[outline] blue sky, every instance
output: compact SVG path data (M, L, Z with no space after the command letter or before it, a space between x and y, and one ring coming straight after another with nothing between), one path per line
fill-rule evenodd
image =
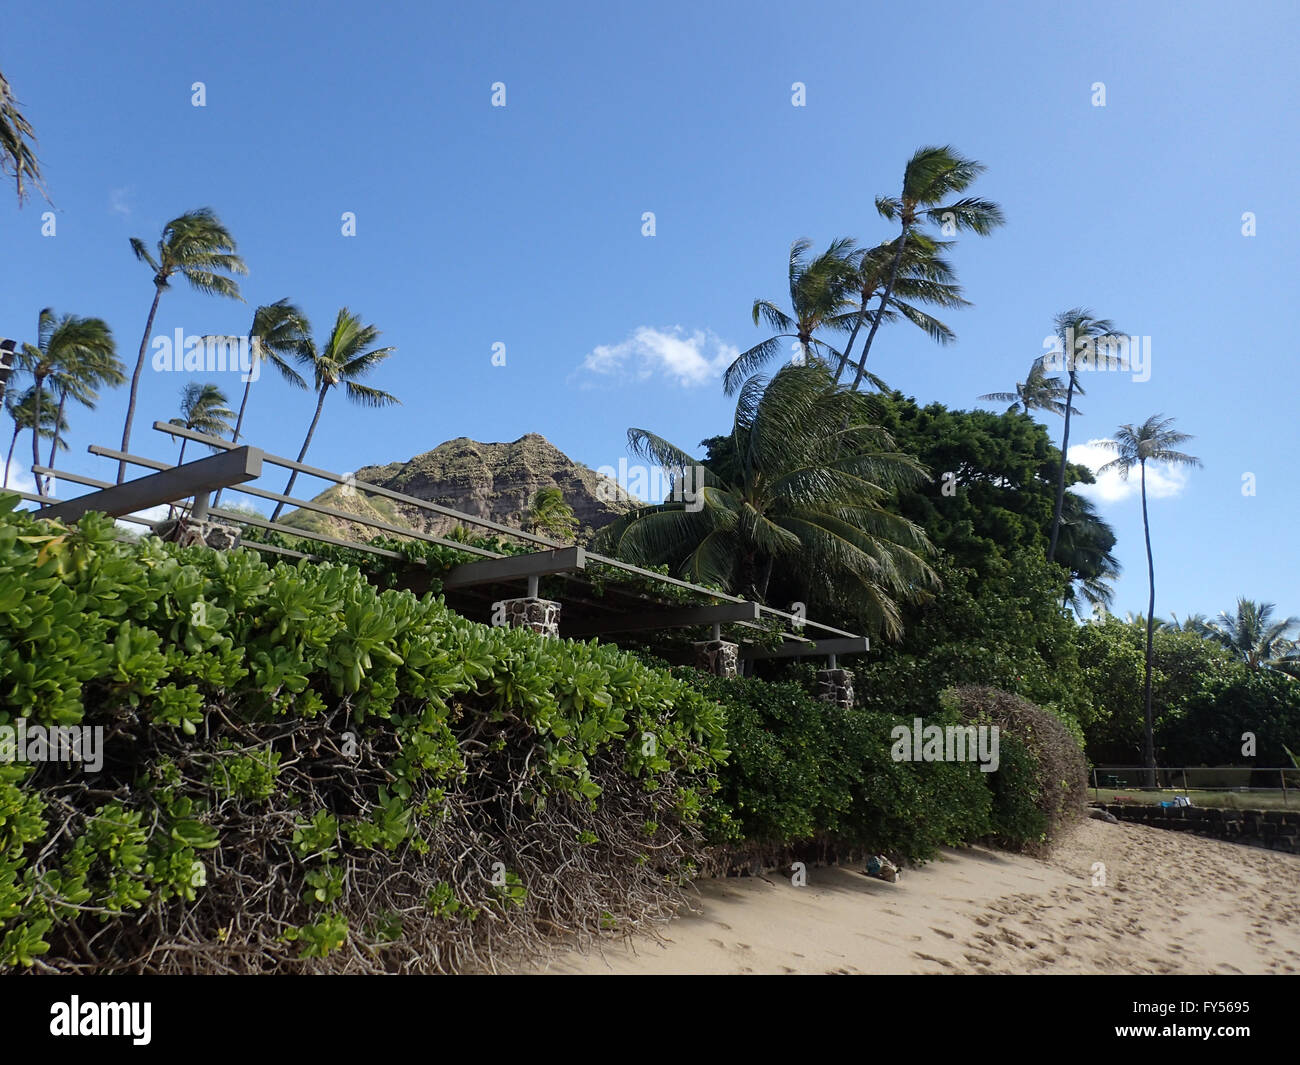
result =
M1002 203L1009 222L991 238L963 238L953 257L972 307L946 316L959 341L939 349L910 327L884 328L872 352L873 370L906 394L963 408L1022 379L1057 311L1084 304L1152 343L1150 380L1094 373L1071 433L1081 446L1159 411L1177 418L1205 468L1158 484L1151 503L1160 613L1218 612L1244 593L1300 615L1300 580L1293 565L1295 399L1300 371L1282 335L1296 292L1297 73L1300 16L1294 4L1140 3L1037 4L675 3L634 9L608 4L97 4L52 1L7 12L0 64L35 127L58 233L42 237L42 201L0 204L0 334L30 339L41 306L106 318L133 363L152 294L148 269L130 256L128 237L154 242L166 220L207 204L229 225L250 268L244 305L170 289L152 333L247 333L254 305L290 296L322 333L344 305L378 326L398 352L370 383L399 394L405 406L378 414L330 397L308 460L339 471L410 457L455 436L508 441L534 430L589 466L617 465L629 426L647 426L687 447L728 427L733 408L717 382L724 359L764 338L748 317L755 296L786 302L785 261L793 238L883 240L894 232L873 210L875 195L895 193L906 157L921 144L950 143L989 167L975 191ZM270 452L296 454L314 405L268 375L254 386L246 435ZM1100 495L1126 569L1114 608L1143 611L1147 588L1138 501L1114 484ZM96 414L74 411L69 469L108 478L111 464L85 454L86 443L118 443L126 389L107 395ZM174 452L148 424L174 415L184 375L145 372L133 449L165 458ZM206 85L206 107L191 106L193 82ZM345 211L356 213L356 237L341 235ZM806 106L792 106L792 83L806 84ZM506 107L492 107L493 83L505 83ZM1254 212L1257 235L1243 236L1243 213ZM655 236L642 236L644 212L655 213ZM1255 474L1256 495L1242 495L1243 474ZM1093 106L1095 82L1105 83L1105 107Z

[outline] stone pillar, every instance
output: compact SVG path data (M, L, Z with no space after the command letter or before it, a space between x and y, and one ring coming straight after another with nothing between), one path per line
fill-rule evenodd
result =
M740 645L719 639L694 642L697 668L719 677L736 677Z
M514 628L526 628L547 637L558 637L561 608L560 602L533 596L504 600L494 605L493 624Z
M842 668L829 668L817 671L818 695L819 700L836 704L846 709L852 707L854 699L853 672Z
M200 519L190 517L160 521L153 528L154 533L164 540L177 543L182 546L203 545L215 550L233 550L240 545L242 530L238 525L212 518Z

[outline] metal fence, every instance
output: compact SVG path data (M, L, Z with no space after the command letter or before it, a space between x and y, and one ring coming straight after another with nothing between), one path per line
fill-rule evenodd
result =
M1193 791L1249 794L1265 792L1280 792L1284 806L1296 801L1300 805L1300 767L1219 766L1171 767L1156 767L1154 785L1148 783L1153 771L1145 766L1099 765L1090 769L1091 785L1095 799L1101 790L1143 792L1148 793L1170 791L1185 793Z

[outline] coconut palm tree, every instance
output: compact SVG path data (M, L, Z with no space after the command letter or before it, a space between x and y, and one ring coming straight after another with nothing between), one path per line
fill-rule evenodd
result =
M917 150L905 166L902 188L899 197L877 197L876 209L883 218L901 223L901 232L896 241L889 277L881 293L879 306L864 344L853 387L858 388L865 374L866 363L877 331L884 317L882 313L889 305L910 238L916 229L927 222L949 227L955 232L967 231L985 236L1004 221L1000 206L993 201L968 197L948 201L949 197L964 192L986 168L981 163L964 158L949 146L927 146ZM864 305L859 312L864 321L868 312Z
M1220 612L1217 619L1206 626L1207 637L1238 656L1250 669L1273 668L1294 655L1294 643L1290 635L1300 624L1300 617L1290 617L1274 620L1275 603L1258 603L1241 596L1237 602L1235 613Z
M750 375L779 356L784 339L797 340L805 363L823 349L834 356L839 354L814 334L840 320L839 314L847 305L849 288L854 275L853 241L845 238L834 241L822 254L810 260L806 257L812 241L805 239L796 240L791 246L788 268L788 279L792 314L787 314L770 301L761 299L753 301L752 317L756 327L762 318L777 333L738 356L724 374L724 392L732 396Z
M1110 583L1120 575L1123 566L1112 552L1116 539L1114 531L1100 516L1091 501L1074 493L1068 493L1056 560L1070 571L1071 581L1063 605L1071 606L1081 615L1083 605L1110 607L1115 593Z
M49 378L52 389L57 400L57 415L46 466L54 467L56 451L65 446L60 434L67 428L64 413L69 399L90 410L94 410L99 398L99 389L107 387L117 388L126 382L125 365L116 357L115 346L110 334L110 348L99 345L72 350L64 364L57 367Z
M110 328L103 320L66 314L59 318L51 308L44 308L38 316L38 338L36 344L24 343L18 353L18 366L25 374L30 375L33 387L32 397L36 407L33 424L46 425L40 408L48 395L45 385L47 379L65 396L70 391L79 399L94 400L94 383L105 375L112 379L117 362L114 342ZM40 434L34 433L32 439L32 467L40 465L39 449ZM57 428L65 428L61 400L59 414L51 424ZM41 489L41 478L35 475L38 493Z
M1081 360L1080 356L1094 354L1098 342L1116 335L1116 326L1108 319L1097 319L1088 309L1076 307L1055 315L1054 328L1060 351L1061 366L1068 371L1068 384L1065 397L1064 422L1058 476L1057 494L1049 540L1048 559L1055 559L1064 502L1066 471L1073 398L1075 393L1085 394L1078 381L1077 373ZM1050 356L1040 356L1040 361L1045 364Z
M232 442L239 442L247 405L250 395L254 367L267 364L273 366L285 381L294 387L307 389L307 383L288 361L299 356L307 339L307 328L304 316L299 308L284 298L274 303L260 306L254 312L250 336L250 370L231 437ZM218 490L211 505L219 505L223 490Z
M938 307L960 307L970 305L961 295L955 272L941 253L952 246L952 242L935 241L922 232L913 231L906 247L883 320L889 322L902 315L940 344L952 343L956 334L944 323L920 309L916 303L928 303ZM874 319L869 310L870 304L883 290L893 271L896 241L889 241L858 253L856 259L856 300L839 327L849 331L849 336L837 365L835 377L838 382L846 366L859 364L851 362L852 348L864 321ZM864 377L874 380L874 376L864 372Z
M1156 618L1155 625L1157 631L1178 632L1186 632L1195 634L1202 637L1210 636L1208 620L1204 614L1198 613L1188 615L1180 621L1172 611L1169 622L1161 618Z
M297 460L301 464L305 458L321 415L326 398L333 389L342 385L348 398L359 405L375 408L398 404L399 400L389 393L358 383L395 351L394 347L371 347L381 334L379 329L372 325L363 325L359 316L352 314L346 307L339 310L333 329L323 346L319 346L310 338L310 326L305 319L300 319L305 340L295 355L303 367L311 370L317 401L315 412ZM283 494L291 495L299 471L293 470ZM284 505L281 501L272 513L271 521L276 521Z
M13 177L15 181L18 201L21 206L27 194L25 181L33 186L49 201L35 150L36 139L33 128L20 110L5 76L0 72L0 171Z
M829 368L816 361L805 365L787 365L768 381L756 375L745 383L738 397L725 476L648 429L629 429L629 447L636 455L690 478L690 493L673 490L664 503L637 508L600 532L599 539L620 557L645 564L668 565L687 578L762 602L777 565L784 579L797 579L809 603L831 601L856 611L867 623L896 638L901 632L900 602L914 599L938 582L923 557L933 549L920 528L887 509L892 491L927 481L926 471L911 457L896 452L890 436L874 423L869 397L835 384Z
M196 291L242 300L237 282L230 275L247 275L247 267L237 254L235 240L210 208L205 207L179 216L165 225L153 254L139 238L131 238L131 247L137 259L146 263L152 269L155 293L141 340L137 362L132 376L121 449L128 452L140 381L151 332L161 296L176 275L182 276ZM124 480L127 464L124 460L119 463L118 483Z
M5 409L15 423L6 459L3 486L8 487L9 472L18 435L22 430L30 430L39 424L39 430L35 435L40 439L50 439L54 437L56 428L60 428L66 433L67 425L58 426L57 411L49 396L38 397L36 387L32 386L21 394L10 391L5 402ZM43 494L38 478L37 493Z
M227 396L214 384L201 384L196 381L185 384L181 394L181 409L182 417L169 419L171 424L208 435L219 436L232 431L229 420L236 413L227 407ZM182 464L187 439L182 437L177 465Z
M566 501L560 487L546 487L538 490L534 495L528 509L525 528L535 533L548 533L558 539L565 540L572 537L578 525L578 521L571 507Z
M1065 399L1068 390L1058 377L1049 376L1042 359L1036 359L1031 365L1025 381L1016 383L1015 392L996 392L978 396L981 401L1008 402L1007 414L1023 411L1027 414L1035 410L1046 410L1064 417L1067 413ZM1079 410L1071 408L1070 413L1081 414ZM1079 393L1083 395L1083 390L1078 388Z
M1176 449L1193 438L1172 428L1173 421L1157 413L1138 426L1127 424L1121 426L1114 440L1103 442L1103 446L1115 452L1117 457L1100 467L1099 474L1115 470L1125 480L1136 465L1140 471L1142 509L1149 579L1149 600L1146 618L1145 675L1144 688L1145 720L1144 755L1150 783L1154 785L1155 774L1154 725L1152 705L1152 655L1154 624L1155 586L1146 489L1146 471L1148 462L1178 467L1201 467L1201 460Z

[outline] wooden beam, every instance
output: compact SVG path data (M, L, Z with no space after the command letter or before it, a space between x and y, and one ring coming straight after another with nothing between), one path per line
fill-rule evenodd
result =
M586 568L586 553L580 545L560 549L467 563L457 566L443 578L443 587L447 590L582 570Z
M869 639L863 636L847 639L832 639L793 644L788 643L776 649L769 649L753 645L743 646L740 653L746 660L794 657L810 657L851 654L870 651Z
M581 638L615 632L644 631L759 620L759 605L748 602L738 604L731 603L666 610L643 611L615 617L596 619L576 623L573 631L563 631L565 638Z
M98 511L116 517L252 480L260 476L262 471L262 453L259 449L245 446L123 483L48 507L38 512L38 516L74 522L89 511Z

